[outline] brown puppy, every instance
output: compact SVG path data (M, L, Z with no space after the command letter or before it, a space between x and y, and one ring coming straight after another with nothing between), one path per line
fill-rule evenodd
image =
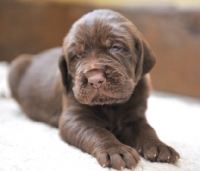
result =
M51 125L59 127L61 136L64 141L79 148L84 151L94 155L102 167L112 167L116 169L121 169L125 168L133 169L140 160L138 153L150 161L167 162L173 163L179 158L179 154L172 148L168 146L159 140L154 130L147 122L145 115L145 111L147 107L147 99L150 89L150 85L149 78L147 73L151 70L155 63L155 57L149 46L134 25L127 19L118 13L108 10L96 10L84 16L75 23L64 40L63 49L53 49L34 56L28 55L23 55L12 62L9 78L10 85L13 96L18 102L27 115L34 120L46 122Z

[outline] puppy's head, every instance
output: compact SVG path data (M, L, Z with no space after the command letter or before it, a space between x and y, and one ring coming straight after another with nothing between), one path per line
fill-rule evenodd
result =
M81 104L98 105L120 103L126 102L131 96L136 85L142 76L151 70L155 63L155 59L153 54L148 45L134 25L127 19L118 13L108 10L97 10L87 14L78 20L73 26L64 40L63 47L63 54L66 61L66 71L65 69L61 71L63 76L69 74L72 79L72 89L75 97Z

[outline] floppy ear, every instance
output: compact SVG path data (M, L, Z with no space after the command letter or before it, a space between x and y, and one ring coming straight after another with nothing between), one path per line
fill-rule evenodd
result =
M67 63L65 59L65 57L63 54L61 57L60 55L59 62L59 68L61 72L62 80L62 82L64 86L66 89L67 90L69 90L71 85L71 81L72 79L70 74L68 74L68 70Z
M149 45L142 36L143 35L139 34L139 37L135 38L135 52L138 57L138 61L136 67L136 72L135 70L136 76L136 82L138 82L142 76L149 72L154 66L156 62L156 59L154 54Z

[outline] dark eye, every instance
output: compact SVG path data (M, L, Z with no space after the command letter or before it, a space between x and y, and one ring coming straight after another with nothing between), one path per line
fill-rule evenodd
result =
M118 45L113 45L111 49L112 51L116 52L122 49L120 48L122 47L116 46Z
M79 59L82 57L80 55L76 55L76 58Z
M72 58L75 59L80 59L82 57L79 55L73 55Z

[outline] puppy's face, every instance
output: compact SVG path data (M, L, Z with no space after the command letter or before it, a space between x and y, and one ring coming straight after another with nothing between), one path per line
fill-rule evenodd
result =
M146 42L145 43L140 34L132 23L124 17L115 12L107 10L98 10L87 14L80 19L75 23L65 39L64 38L63 53L67 62L68 74L70 74L72 79L73 91L76 99L83 104L94 105L98 105L120 103L126 102L132 94L137 83L141 77L141 76L150 71L156 61Z

